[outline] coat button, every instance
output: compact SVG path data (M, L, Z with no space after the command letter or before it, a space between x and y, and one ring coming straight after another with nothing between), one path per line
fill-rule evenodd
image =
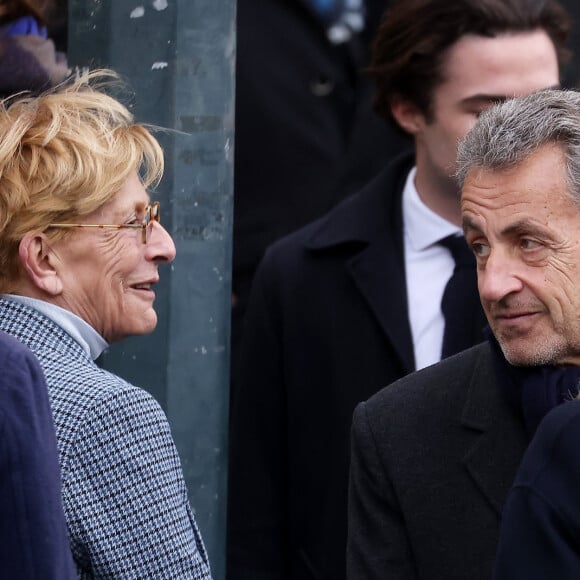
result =
M335 84L330 80L323 77L319 77L319 78L310 82L310 89L312 94L317 97L325 97L331 94L335 88Z

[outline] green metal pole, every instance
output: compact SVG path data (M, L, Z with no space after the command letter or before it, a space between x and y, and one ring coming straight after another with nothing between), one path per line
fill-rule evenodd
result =
M69 0L68 52L70 64L80 67L110 66L128 80L135 94L130 98L137 120L172 129L157 135L166 152L166 173L158 193L163 205L163 222L174 237L178 255L172 266L162 268L157 303L160 323L154 333L146 337L132 338L110 348L100 361L105 367L152 392L167 412L182 461L191 501L210 556L214 578L218 580L225 578L225 542L229 343L231 276L235 38L235 0L156 0L140 3L126 0Z

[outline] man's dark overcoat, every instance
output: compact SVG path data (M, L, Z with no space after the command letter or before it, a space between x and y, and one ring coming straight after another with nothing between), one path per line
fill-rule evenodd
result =
M376 580L388 578L403 580L485 580L491 579L498 538L501 511L527 444L527 437L522 419L497 380L490 345L483 343L435 365L408 376L387 387L357 407L353 418L351 484L349 501L348 580Z

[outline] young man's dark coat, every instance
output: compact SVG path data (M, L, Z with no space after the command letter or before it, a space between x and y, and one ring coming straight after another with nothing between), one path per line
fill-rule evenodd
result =
M404 268L401 199L405 181L414 159L406 154L389 165L372 183L316 222L274 244L265 257L256 278L245 328L241 381L232 414L229 497L229 579L260 578L339 580L345 576L345 561L350 424L355 405L415 368L411 334L408 320ZM473 321L473 344L481 340L480 327Z

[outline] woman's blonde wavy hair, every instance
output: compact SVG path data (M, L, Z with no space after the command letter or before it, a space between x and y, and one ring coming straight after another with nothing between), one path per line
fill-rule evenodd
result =
M105 205L120 189L132 172L138 172L146 188L158 184L164 171L163 153L149 126L135 122L133 116L125 106L105 92L121 81L114 71L102 69L82 74L59 87L37 97L19 96L0 102L0 291L6 292L7 285L16 279L19 273L18 256L19 243L27 233L44 231L50 223L75 223ZM70 230L48 229L45 234L57 240L70 234Z

